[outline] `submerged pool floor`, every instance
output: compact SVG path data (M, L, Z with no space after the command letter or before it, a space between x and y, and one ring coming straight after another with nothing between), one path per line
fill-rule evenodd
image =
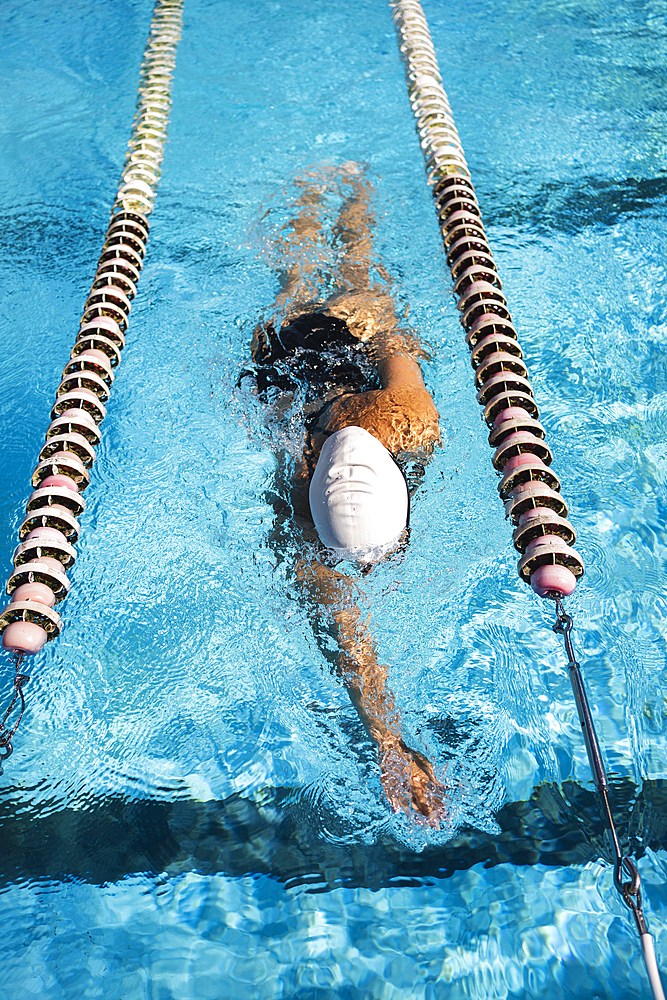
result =
M5 998L168 1000L592 998L644 998L647 985L634 930L615 891L554 616L518 579L511 534L503 514L405 89L390 12L382 3L186 0L169 136L146 262L87 500L63 635L30 664L27 712L0 781L0 954ZM424 8L566 498L588 574L568 605L611 780L619 829L637 855L658 956L667 970L667 849L665 477L667 473L667 273L664 254L667 183L667 7L661 2L460 3L429 0ZM375 252L388 272L394 297L433 356L423 369L441 415L443 439L414 502L406 558L378 568L366 582L374 634L411 742L430 757L449 788L449 818L439 831L390 812L382 795L376 754L319 645L271 541L278 448L297 454L302 434L298 406L273 431L243 381L253 331L279 291L269 247L294 206L300 174L358 163L374 188ZM2 61L0 403L4 469L0 491L0 547L7 576L36 458L97 260L127 143L151 7L145 0L17 4L0 8L5 55ZM12 664L5 656L0 696L10 696Z

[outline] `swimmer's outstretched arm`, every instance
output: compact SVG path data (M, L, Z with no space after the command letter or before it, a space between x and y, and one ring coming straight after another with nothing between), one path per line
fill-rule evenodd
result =
M387 667L378 663L376 646L368 628L368 622L355 602L362 596L354 582L336 571L314 561L300 564L298 575L313 604L321 611L326 608L335 630L339 648L338 669L356 709L369 735L378 745L382 784L387 798L395 811L402 809L408 814L412 807L424 816L437 827L445 812L443 797L444 788L436 778L431 764L423 755L407 746L402 738L400 714L396 709L393 695L387 684Z

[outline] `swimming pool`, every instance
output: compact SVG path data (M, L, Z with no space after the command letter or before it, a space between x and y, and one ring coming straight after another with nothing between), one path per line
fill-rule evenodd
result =
M641 997L646 984L633 930L612 889L610 868L599 861L600 825L553 616L517 579L508 526L504 523L407 100L390 13L382 4L190 1L179 50L170 133L147 259L91 487L63 636L31 665L27 713L2 779L2 955L7 997L239 998ZM577 613L577 644L615 785L618 821L632 812L649 919L663 966L667 961L664 825L664 481L667 463L665 268L662 247L665 192L665 5L580 3L464 5L431 2L424 8L588 570L570 606ZM434 354L425 376L442 414L444 447L433 459L413 511L410 555L369 578L375 633L409 731L453 785L451 827L438 833L387 813L372 748L312 637L304 610L286 588L269 543L275 452L239 382L254 325L273 302L277 287L264 248L294 196L293 177L311 163L365 162L374 185L378 251L394 279L394 292ZM98 255L127 140L151 7L146 3L75 3L56 14L49 4L4 4L2 189L4 206L0 417L5 447L0 539L8 572L32 470Z

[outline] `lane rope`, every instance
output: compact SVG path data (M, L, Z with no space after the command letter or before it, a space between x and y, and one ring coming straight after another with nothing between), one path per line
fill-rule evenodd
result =
M551 467L553 456L548 446L521 349L483 223L481 211L441 77L425 16L417 0L390 3L400 39L400 50L405 63L409 97L435 203L436 212L467 344L470 350L478 403L484 408L483 417L488 426L493 466L502 475L498 488L507 516L515 527L513 543L520 555L518 575L542 596L552 589L563 595L572 593L585 568L580 555L571 547L577 536L567 517L568 507L560 492L560 480Z
M565 613L561 599L571 594L584 571L583 559L572 547L577 535L569 520L559 478L551 467L553 458L539 414L520 345L483 223L469 168L442 81L428 25L419 0L389 0L405 65L408 93L425 162L428 184L432 189L438 221L474 371L477 400L484 408L483 417L489 428L489 444L494 450L492 465L502 475L498 487L506 516L514 524L513 543L520 555L517 573L541 596L556 601L558 616L554 630L564 637L572 686L586 747L614 857L614 884L634 916L654 1000L665 1000L653 944L642 909L639 872L631 859L622 856L608 798L607 779L579 665L575 659L570 636L573 620Z
M0 630L3 648L15 652L16 674L14 696L8 714L19 700L23 706L22 685L29 679L19 671L23 657L35 653L62 631L62 620L54 606L66 598L71 586L67 573L77 559L74 547L80 532L79 518L85 509L84 491L88 485L108 401L123 350L132 301L136 294L149 231L148 217L152 212L160 177L168 124L176 50L181 35L183 0L157 0L154 6L147 44L143 55L135 115L125 161L92 286L84 305L79 329L56 396L45 441L31 479L32 486L13 559L14 568L5 587L12 602L0 612ZM0 760L9 756L17 723L5 730L6 715L0 730Z

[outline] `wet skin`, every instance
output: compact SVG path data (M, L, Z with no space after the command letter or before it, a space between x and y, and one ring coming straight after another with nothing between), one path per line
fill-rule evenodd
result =
M375 437L395 456L405 452L429 454L440 441L439 414L424 384L419 363L413 358L400 355L390 355L377 363L382 389L343 396L334 402L327 413L323 437L348 426L360 426Z
M338 669L367 732L378 745L382 784L386 796L395 811L414 809L436 827L445 813L443 785L437 780L431 764L423 755L409 747L402 739L400 717L387 684L387 668L378 662L376 646L369 630L369 615L364 617L358 606L363 597L357 583L323 563L313 560L299 564L299 578L311 601L321 608L328 607L330 618L334 623L340 650ZM440 439L438 413L430 395L425 388L419 364L414 358L398 355L391 355L379 362L378 367L382 389L347 395L336 401L328 412L325 430L330 433L348 426L362 426L395 455L405 451L429 454ZM308 477L304 464L297 472L294 485L295 514L301 514L303 527L312 523L307 503ZM313 443L320 448L327 435Z
M366 344L377 368L381 389L339 396L328 410L319 431L313 434L311 451L298 463L291 484L291 507L295 533L309 543L317 540L308 502L309 474L328 435L347 426L361 426L379 440L395 457L405 452L427 457L440 442L439 415L424 383L418 358L425 356L413 333L400 327L393 299L388 291L388 277L376 260L373 269L386 277L387 284L371 284L372 220L369 207L371 189L354 164L337 172L314 173L296 181L301 188L296 214L284 227L285 234L275 244L280 257L281 291L277 299L275 316L284 321L310 310L343 319L352 334ZM370 737L377 743L382 786L393 811L415 812L436 827L446 814L445 788L437 779L430 761L402 740L400 715L387 684L387 667L378 662L376 645L369 629L370 612L360 610L367 603L361 585L320 560L304 556L293 566L314 623L330 625L338 643L337 670ZM335 183L352 189L331 231L340 256L335 269L336 293L325 300L317 300L317 276L332 255L324 237L321 214L323 189Z

